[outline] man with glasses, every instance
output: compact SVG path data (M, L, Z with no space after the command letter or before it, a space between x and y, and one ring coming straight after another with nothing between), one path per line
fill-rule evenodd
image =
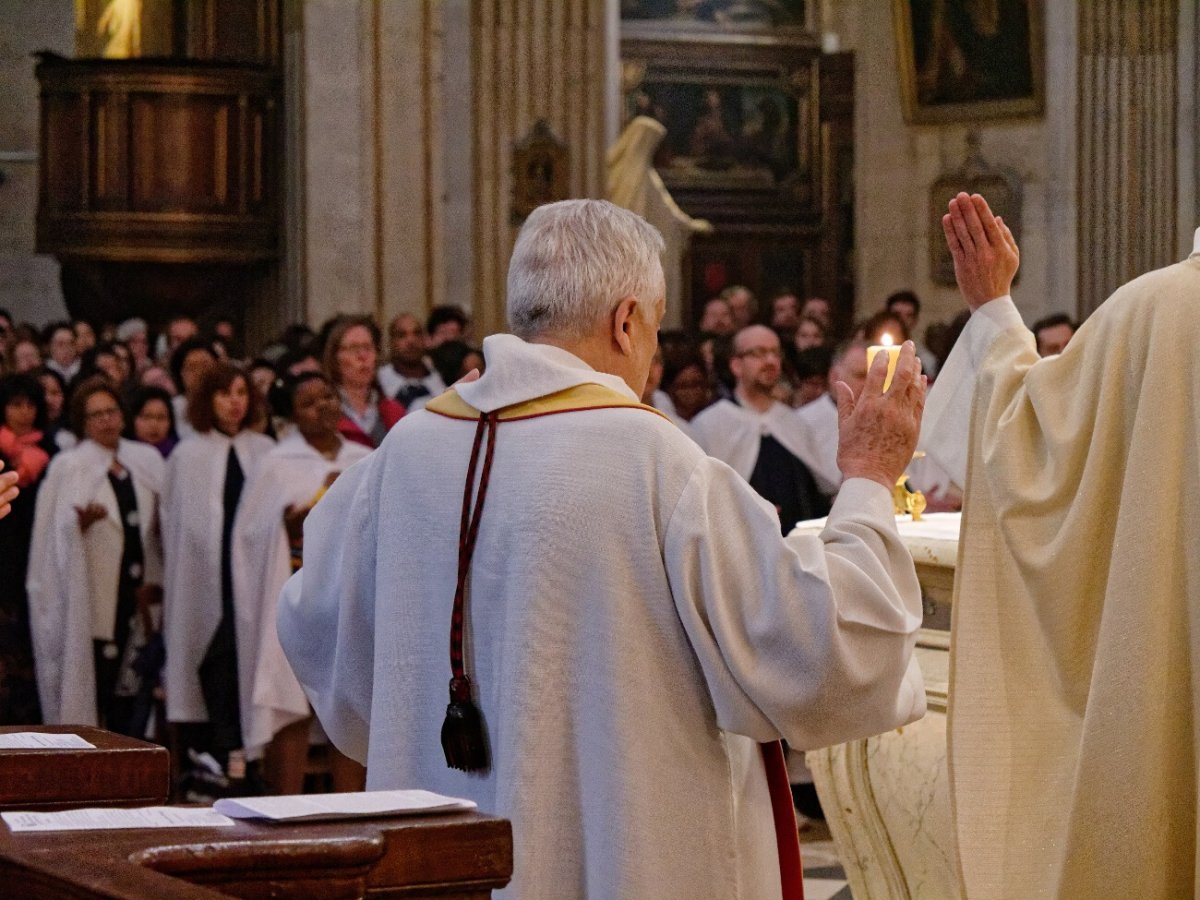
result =
M739 331L734 339L734 350L730 366L736 382L732 400L719 401L698 415L691 423L695 439L707 453L727 463L763 497L777 508L783 533L787 534L798 521L823 516L829 513L829 502L818 488L812 473L813 461L805 458L809 444L794 410L774 399L773 392L782 375L782 351L779 337L773 330L761 325L753 325Z

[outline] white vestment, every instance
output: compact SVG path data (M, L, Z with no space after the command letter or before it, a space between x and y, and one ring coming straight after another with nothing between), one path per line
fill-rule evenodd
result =
M31 628L39 693L44 719L49 724L97 724L93 639L113 640L124 533L119 507L108 476L115 454L92 441L86 440L53 458L38 494L27 579ZM164 483L164 462L155 447L121 439L115 456L133 480L144 556L143 584L162 584L163 562L159 524L159 501ZM104 507L106 515L82 532L75 509L94 503Z
M166 650L165 681L169 722L208 722L208 713L201 690L199 669L222 617L221 557L223 516L223 490L230 446L234 448L247 483L252 479L256 465L276 445L269 437L250 431L239 432L233 439L215 430L185 438L176 448L167 462L166 488L163 499L163 534L165 566L163 633ZM247 642L248 635L237 632L241 710L249 707L256 647Z
M831 395L826 394L800 408L796 414L802 426L801 440L805 459L820 489L831 496L836 494L842 482L842 474L837 464L839 441L839 422L836 402ZM929 497L938 497L945 494L950 487L951 479L931 457L912 460L906 470L910 487L922 491Z
M790 453L814 472L814 460L810 458L809 445L805 439L804 427L798 418L796 411L775 400L764 414L728 400L719 400L695 416L690 423L692 437L710 455L728 464L744 479L749 480L755 469L763 436L771 435Z
M289 506L301 507L313 503L330 473L341 472L370 453L370 448L344 439L335 460L323 456L296 431L265 454L245 488L233 532L232 560L238 646L256 647L254 658L246 661L253 671L250 703L241 705L242 734L248 758L257 758L279 730L310 715L309 703L280 648L275 622L279 593L292 573L290 548L282 516Z
M780 873L768 786L758 743L785 738L796 748L818 747L891 729L923 715L925 691L910 655L921 620L920 594L910 555L898 539L888 490L867 480L848 482L822 536L781 538L776 512L739 477L651 410L618 408L559 413L498 424L493 468L472 565L467 603L466 668L475 685L492 757L489 771L469 774L447 768L439 738L448 700L450 624L465 477L476 425L425 410L403 418L373 455L341 476L305 523L305 567L289 581L279 604L279 638L325 729L340 750L367 763L370 789L420 787L476 800L482 809L511 819L516 852L513 881L502 895L513 897L779 897ZM484 340L487 369L481 380L457 388L463 400L485 413L585 384L601 384L633 402L637 398L620 379L593 370L567 351L497 334Z
M825 394L796 410L795 415L800 427L798 439L803 449L802 457L810 469L820 489L829 496L836 495L842 481L842 474L836 462L839 444L839 421L836 400L829 394Z
M407 412L412 412L423 407L429 400L445 391L446 387L440 375L431 368L428 374L419 378L412 378L401 374L389 362L378 369L377 378L381 391L390 398L395 399L399 391L403 388L420 385L430 392L405 404Z

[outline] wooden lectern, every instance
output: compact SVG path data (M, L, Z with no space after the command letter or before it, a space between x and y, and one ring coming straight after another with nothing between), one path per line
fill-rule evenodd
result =
M151 898L155 900L215 898L319 897L323 900L368 897L484 899L507 884L512 875L512 835L509 821L472 812L289 825L240 821L233 827L12 834L0 824L0 882L6 895L27 898Z
M450 898L481 900L510 881L513 866L511 825L507 820L475 813L361 819L324 823L282 824L239 821L234 827L13 833L0 823L0 895L28 898L113 898L318 897L324 900L361 897ZM168 793L168 754L164 748L85 726L0 727L0 733L22 731L75 733L97 746L91 750L0 750L0 810L48 810L74 807L163 805Z
M96 749L63 750L59 749L0 750L0 810L58 810L76 807L128 807L161 805L167 802L169 791L169 755L166 748L92 727L39 725L35 726L0 726L0 735L28 731L62 734L76 734L95 745Z

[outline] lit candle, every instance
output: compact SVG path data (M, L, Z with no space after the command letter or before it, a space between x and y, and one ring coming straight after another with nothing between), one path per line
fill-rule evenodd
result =
M881 345L872 345L867 348L867 366L869 370L877 353L885 350L888 355L888 367L882 390L886 392L890 386L897 364L901 348L895 345L891 334L885 333L881 337Z

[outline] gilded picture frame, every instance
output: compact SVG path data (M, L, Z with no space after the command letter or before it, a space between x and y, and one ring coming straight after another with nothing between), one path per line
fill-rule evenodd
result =
M1044 29L1043 0L892 0L902 104L906 121L912 124L937 124L1041 116L1045 107Z
M820 174L815 162L819 149L818 49L809 38L757 41L731 36L683 41L631 37L627 31L622 42L624 122L643 114L663 123L667 131L653 162L667 189L688 212L699 217L762 216L766 210L779 219L816 216L820 202Z

